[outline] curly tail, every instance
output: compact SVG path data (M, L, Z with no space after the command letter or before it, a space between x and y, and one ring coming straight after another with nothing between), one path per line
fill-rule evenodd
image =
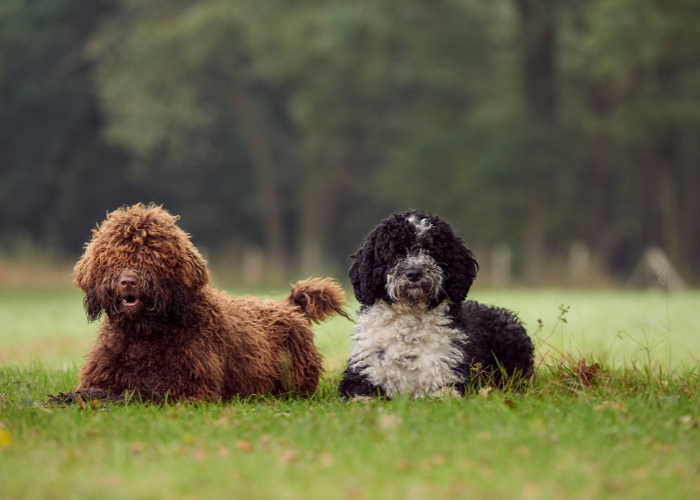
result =
M312 322L319 323L337 313L352 321L352 320L343 309L347 299L340 285L331 278L307 278L309 279L299 281L293 285L290 294L286 299L292 304L298 306L306 317Z

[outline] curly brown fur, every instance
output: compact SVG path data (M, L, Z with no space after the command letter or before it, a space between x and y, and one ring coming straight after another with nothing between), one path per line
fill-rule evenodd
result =
M80 370L77 390L102 389L114 395L137 392L146 397L157 393L177 399L185 398L214 400L268 393L280 393L292 389L308 395L316 390L321 374L321 357L313 344L312 324L341 311L346 298L340 287L331 280L305 280L294 285L291 296L284 301L262 300L254 297L234 298L212 288L205 262L190 241L189 236L176 225L176 219L160 206L139 204L112 212L96 230L82 257L75 267L75 285L84 291L87 317L93 322L105 314L97 338Z

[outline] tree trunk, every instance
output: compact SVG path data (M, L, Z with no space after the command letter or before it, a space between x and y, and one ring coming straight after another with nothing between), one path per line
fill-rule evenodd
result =
M263 216L263 223L268 257L274 270L279 271L284 269L286 262L284 250L281 209L276 186L274 170L274 162L269 143L255 114L251 99L246 93L242 84L233 78L230 93L232 103L237 117L247 135L251 157L259 187L259 194Z
M309 137L309 146L303 171L302 188L300 236L300 247L301 269L304 274L313 274L322 270L332 228L341 210L346 204L354 182L364 171L366 166L364 136L361 131L352 131L343 135L342 139L323 139L324 133L318 133Z
M682 239L680 195L677 183L678 177L677 166L679 141L677 130L671 129L664 133L659 141L658 147L658 197L661 228L661 234L663 245L673 264L682 273L688 268Z
M539 163L525 163L525 181L527 193L527 215L525 242L525 278L531 284L539 284L542 280L542 271L544 259L548 207L546 202L555 164L553 147L554 137L558 124L558 102L555 61L556 51L556 28L552 3L546 0L516 0L515 4L518 12L520 25L520 40L523 52L521 58L522 92L527 118L536 132L533 157L539 158Z

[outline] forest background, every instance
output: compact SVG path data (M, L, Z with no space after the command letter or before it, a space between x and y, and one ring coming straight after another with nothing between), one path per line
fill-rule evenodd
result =
M255 269L278 278L328 271L344 278L349 256L380 220L395 211L419 208L447 218L488 270L493 248L510 248L515 280L532 285L562 282L573 243L589 248L598 284L624 283L647 248L659 245L689 284L700 280L700 5L696 0L367 0L352 1L260 0L4 0L0 5L0 251L10 259L41 256L74 261L95 225L119 205L153 201L182 216L181 224L210 261L239 274Z

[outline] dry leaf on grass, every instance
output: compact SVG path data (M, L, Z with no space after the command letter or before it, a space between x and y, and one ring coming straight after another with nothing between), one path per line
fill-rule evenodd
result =
M231 423L231 419L228 415L224 415L219 419L214 421L213 424L219 426L221 425L226 426L230 424Z
M534 483L528 483L523 488L523 497L527 500L533 500L539 497L541 493L541 488L538 484Z
M292 462L299 454L299 452L295 450L289 449L285 449L282 453L280 457L280 462L284 464L288 464Z
M597 410L603 410L608 409L617 410L622 409L626 406L624 402L613 402L611 403L606 400L599 405L594 408Z
M478 393L480 398L484 398L488 397L489 393L492 391L492 387L491 386L487 386L481 389L480 389Z
M380 418L379 424L380 428L384 430L390 430L396 428L402 424L402 419L394 415L385 415Z
M7 429L4 423L0 422L0 448L3 448L8 446L11 444L12 438L10 433Z
M587 386L590 386L595 383L599 371L599 367L598 363L588 366L587 367L585 359L581 359L576 366L572 367L574 372L582 383Z
M253 449L253 445L249 442L241 440L240 440L236 442L236 447L242 451L247 452L251 452Z
M516 405L512 400L508 399L502 399L502 402L507 406L510 408L515 408L516 406Z
M319 456L319 461L322 468L327 468L333 465L333 456L326 452L322 452Z

